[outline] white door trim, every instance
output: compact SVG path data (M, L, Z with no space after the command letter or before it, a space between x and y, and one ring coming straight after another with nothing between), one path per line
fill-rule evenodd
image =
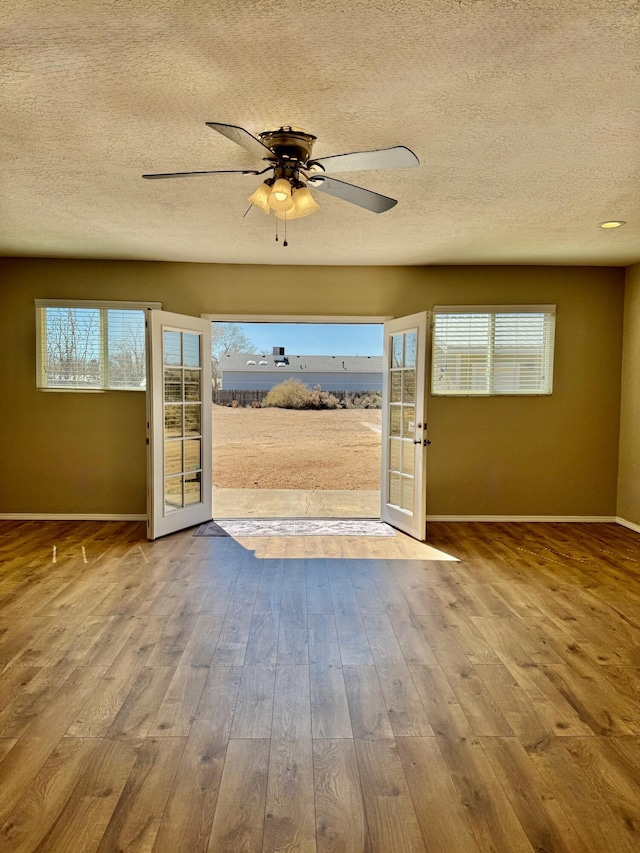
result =
M354 316L312 315L279 315L249 314L228 314L204 313L199 316L214 322L226 322L243 323L247 322L284 323L351 324L382 324L394 318L388 315L382 316L364 316L360 315Z
M384 324L394 318L389 315L376 315L372 316L362 315L306 315L284 314L248 314L208 312L200 315L202 319L212 322L239 323L296 323L336 325L342 324L359 325L381 325L384 329ZM381 494L383 485L381 481L380 486Z

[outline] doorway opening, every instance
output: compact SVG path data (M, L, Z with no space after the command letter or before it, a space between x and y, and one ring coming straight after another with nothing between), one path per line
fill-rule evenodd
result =
M213 518L380 518L380 494L384 318L223 318L212 319L212 430Z

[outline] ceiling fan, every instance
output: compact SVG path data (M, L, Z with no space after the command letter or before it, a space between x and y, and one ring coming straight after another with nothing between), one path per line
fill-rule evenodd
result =
M338 172L377 169L414 167L420 165L417 156L408 148L403 146L360 152L345 153L316 159L312 158L312 150L316 137L293 127L281 127L272 131L264 131L255 136L245 129L237 126L207 121L206 125L242 147L257 159L266 162L266 167L261 169L218 170L142 175L146 179L159 179L222 174L260 175L272 172L247 200L267 214L273 209L278 219L290 220L310 215L320 208L309 190L316 189L376 213L381 213L397 205L397 200L329 176L326 172Z

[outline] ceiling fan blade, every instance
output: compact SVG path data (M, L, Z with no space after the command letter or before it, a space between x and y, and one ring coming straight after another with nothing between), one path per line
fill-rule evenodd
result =
M323 175L315 175L306 182L308 186L362 207L375 213L382 213L396 205L397 200L351 184Z
M328 173L360 170L415 167L420 164L418 157L406 146L396 146L389 148L369 151L340 154L313 160L309 162L309 166L318 164Z
M206 125L242 147L251 154L260 159L273 158L272 151L248 131L243 128L236 126L212 122L205 122Z
M215 170L213 171L204 171L184 172L172 173L146 174L142 175L143 178L148 179L154 179L177 178L193 176L198 176L220 174L244 174L257 175L262 173L256 170Z

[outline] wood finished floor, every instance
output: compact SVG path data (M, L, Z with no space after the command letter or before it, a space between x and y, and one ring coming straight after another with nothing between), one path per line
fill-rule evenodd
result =
M640 535L613 524L432 524L429 548L404 538L193 538L192 530L149 544L139 523L0 522L0 849L5 853L24 851L199 853L299 851L303 853L525 853L621 853L640 849Z

